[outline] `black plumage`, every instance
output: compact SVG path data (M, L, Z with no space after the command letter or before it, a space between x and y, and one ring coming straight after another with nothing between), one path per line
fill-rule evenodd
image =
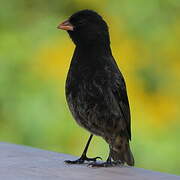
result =
M107 25L100 15L93 11L89 10L82 10L72 15L69 19L58 26L61 29L67 30L76 47L73 56L70 66L66 82L66 97L69 108L74 118L79 125L89 131L92 135L91 135L85 150L80 159L73 161L65 161L68 163L83 163L85 160L90 161L95 161L90 165L97 166L109 166L121 163L126 163L132 166L134 165L134 159L129 146L129 140L131 140L131 134L130 111L125 82L123 76L118 67L114 59L111 51L109 34ZM86 155L87 149L93 135L102 136L109 145L110 151L109 156L106 162L100 164L96 163L96 159L100 157L92 158L87 158Z

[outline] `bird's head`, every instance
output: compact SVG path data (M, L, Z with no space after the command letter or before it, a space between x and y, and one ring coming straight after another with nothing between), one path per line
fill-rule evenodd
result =
M82 10L75 13L67 20L62 23L58 26L59 29L66 30L69 34L71 38L76 45L93 45L94 43L98 44L99 43L110 43L109 36L108 27L106 23L100 15L94 11L90 10Z

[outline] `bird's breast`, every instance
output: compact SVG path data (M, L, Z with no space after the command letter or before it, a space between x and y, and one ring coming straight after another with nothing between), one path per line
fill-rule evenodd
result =
M101 103L103 100L104 95L103 92L103 88L105 88L107 79L104 77L106 76L101 73L103 72L98 72L94 71L93 73L88 70L82 69L82 73L74 72L70 70L67 77L66 84L66 96L67 102L72 113L75 118L76 119L80 119L76 117L79 116L87 116L90 109L92 109L97 106L97 104Z

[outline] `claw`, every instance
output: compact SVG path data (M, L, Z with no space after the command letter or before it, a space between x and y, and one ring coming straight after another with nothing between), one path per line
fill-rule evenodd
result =
M97 159L103 160L102 159L101 157L89 158L85 156L86 157L83 156L78 159L73 161L69 160L65 160L64 162L68 164L82 164L86 161L91 161L96 162Z
M97 159L103 160L102 159L101 157L89 158L88 159L87 157L83 160L96 162Z
M102 160L102 158L100 157L96 157L96 161L98 159Z
M84 162L84 160L80 159L78 159L73 161L69 160L65 160L64 162L68 164L83 164Z
M115 162L109 162L108 161L101 163L93 162L88 164L88 167L108 167L121 166L122 164L118 162L114 161Z

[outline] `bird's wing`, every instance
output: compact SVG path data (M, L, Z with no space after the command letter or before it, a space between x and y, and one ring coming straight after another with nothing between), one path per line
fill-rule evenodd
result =
M120 120L124 122L121 122L125 124L125 129L122 129L124 132L128 137L131 141L131 121L130 110L128 98L127 94L126 85L123 76L119 70L119 69L116 63L113 58L113 60L114 68L112 73L113 75L111 85L111 90L115 100L118 105L120 110L120 114L122 114L122 119Z

